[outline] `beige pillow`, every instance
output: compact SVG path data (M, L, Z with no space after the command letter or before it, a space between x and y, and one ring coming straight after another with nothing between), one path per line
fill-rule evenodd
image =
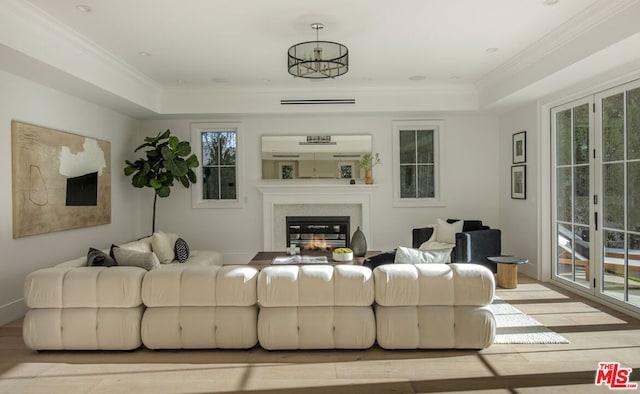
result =
M178 237L176 234L168 234L160 231L156 232L152 235L152 250L156 255L161 264L168 264L173 262L175 258L175 253L174 249L175 243Z
M143 268L149 270L156 268L160 266L158 259L153 252L139 252L118 247L113 247L112 252L115 260L119 266L134 266Z
M451 244L455 244L455 234L461 232L464 224L462 220L460 220L450 224L443 220L438 218L437 221L437 226L436 233L438 242L443 242Z

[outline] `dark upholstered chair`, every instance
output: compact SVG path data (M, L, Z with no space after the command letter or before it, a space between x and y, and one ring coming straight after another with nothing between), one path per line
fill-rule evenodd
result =
M498 229L492 229L485 225L480 220L464 220L462 232L455 234L455 247L452 252L451 262L456 263L473 263L485 266L495 273L497 269L496 263L490 262L487 257L501 255L501 231ZM419 248L421 244L428 240L434 232L432 227L412 229L412 247ZM448 219L447 222L452 223L458 219Z

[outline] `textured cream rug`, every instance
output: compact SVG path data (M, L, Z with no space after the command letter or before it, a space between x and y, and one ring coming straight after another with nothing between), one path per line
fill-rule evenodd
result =
M495 316L497 329L494 344L569 344L567 339L549 329L537 321L522 312L503 300L495 297L490 307Z

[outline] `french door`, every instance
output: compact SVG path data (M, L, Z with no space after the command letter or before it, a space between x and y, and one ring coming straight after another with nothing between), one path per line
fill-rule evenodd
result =
M553 180L554 206L552 219L554 242L553 278L617 304L640 310L640 81L635 81L552 109Z

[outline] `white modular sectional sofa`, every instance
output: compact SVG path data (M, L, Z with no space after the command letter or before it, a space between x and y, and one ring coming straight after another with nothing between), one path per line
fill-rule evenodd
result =
M258 270L249 266L216 266L172 265L152 270L145 275L142 284L142 300L147 308L142 319L142 341L147 348L154 349L202 348L251 348L257 344L257 308L256 285Z
M258 324L258 337L261 346L266 349L329 349L336 348L363 349L371 347L375 340L375 320L372 307L374 296L373 272L367 267L352 265L323 266L311 265L301 266L272 266L264 268L258 276L258 298L260 305Z
M24 287L24 299L29 310L24 318L23 329L23 339L28 348L39 350L60 350L64 349L77 350L89 349L94 350L131 350L142 346L141 323L145 307L141 294L143 279L148 272L142 268L130 266L98 267L87 267L87 256L61 263L55 266L34 271L26 277ZM172 266L222 266L222 254L212 251L193 251L185 263L161 264L157 271L170 270ZM152 236L119 246L124 249L145 253L152 252Z
M494 316L487 305L491 303L495 292L495 279L490 270L482 266L462 263L458 264L392 264L379 266L374 269L376 328L378 345L387 349L422 349L445 348L479 349L489 347L493 342L496 329Z
M487 306L493 298L495 286L493 274L484 266L464 264L391 264L378 266L373 271L367 267L351 265L270 266L260 271L246 265L222 266L222 256L216 252L195 251L185 263L162 264L150 271L134 266L86 267L86 256L34 272L25 279L25 302L30 309L24 319L23 336L26 346L36 350L133 350L144 344L149 349L212 348L250 348L259 343L264 349L321 349L338 348L367 349L377 341L382 348L393 349L463 348L478 349L490 346L495 335L495 319ZM152 251L151 238L146 238L120 247L147 253Z

